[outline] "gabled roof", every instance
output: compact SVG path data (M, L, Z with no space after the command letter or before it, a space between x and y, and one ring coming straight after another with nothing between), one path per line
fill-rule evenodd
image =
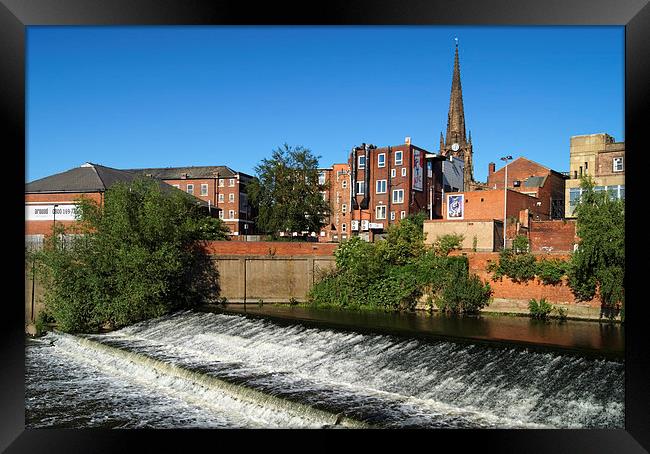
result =
M111 168L91 163L85 163L79 167L43 178L26 184L26 193L43 192L103 192L109 187L117 182L128 182L132 181L138 177L136 173Z
M188 178L188 179L197 178L216 178L217 174L221 177L232 177L238 174L249 176L240 172L237 172L226 166L190 166L188 167L177 167L155 168L125 169L128 171L146 175L165 180Z
M116 169L92 163L85 163L79 167L34 181L26 184L25 193L64 193L68 192L79 193L105 192L110 187L118 182L129 183L138 178L142 178L143 175L129 171ZM160 180L153 178L157 182L162 190L167 192L180 190ZM182 191L181 192L192 198L201 205L207 206L207 202Z

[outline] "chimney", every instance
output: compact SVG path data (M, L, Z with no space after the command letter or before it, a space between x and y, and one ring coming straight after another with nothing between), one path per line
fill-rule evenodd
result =
M488 165L488 177L492 175L495 171L495 163L491 162Z
M411 137L405 137L405 143L408 145L412 144L411 143Z

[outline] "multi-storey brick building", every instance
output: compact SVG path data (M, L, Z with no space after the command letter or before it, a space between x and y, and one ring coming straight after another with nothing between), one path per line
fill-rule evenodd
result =
M350 232L354 235L359 235L365 240L373 241L375 236L385 233L389 225L396 223L410 214L429 210L433 191L433 171L431 165L426 163L428 152L424 149L411 144L409 137L404 144L379 148L365 144L352 150L349 157L351 198L350 207Z
M241 172L235 171L226 166L196 166L192 167L182 167L131 169L129 171L157 178L198 198L220 209L219 216L229 228L233 236L252 234L256 232L254 221L255 214L248 200L246 186L254 177Z
M565 181L568 177L561 173L550 169L526 158L520 157L508 164L508 175L507 188L538 198L541 204L537 211L547 214L550 219L559 219L564 218L565 192ZM491 189L504 189L505 166L495 172L495 164L489 162L487 186Z
M351 200L350 193L351 181L350 166L346 163L341 164L333 164L331 168L319 169L319 183L324 199L328 202L330 209L330 213L327 219L325 226L321 229L319 237L319 242L340 242L350 237L350 212Z
M76 203L79 198L86 197L102 205L106 189L117 183L129 183L140 176L133 172L116 169L91 163L86 163L78 167L27 183L25 189L25 233L27 242L41 244L45 235L51 234L54 225L69 227L75 224ZM161 188L166 191L175 191L170 186L158 180ZM197 203L207 208L207 204L196 198Z
M615 142L613 137L605 133L573 136L570 139L570 167L569 178L566 182L565 208L567 217L573 217L573 212L582 192L580 182L582 176L590 175L593 179L596 191L607 191L612 198L625 199L625 142Z

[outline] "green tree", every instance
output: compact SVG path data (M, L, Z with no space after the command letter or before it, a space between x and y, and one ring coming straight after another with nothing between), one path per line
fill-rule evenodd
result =
M318 157L313 155L310 150L301 146L294 147L284 144L284 146L274 150L271 159L264 158L255 168L257 179L248 185L249 200L258 212L256 220L258 228L267 233L277 236L279 232L318 232L325 223L325 219L329 214L329 208L320 191L326 188L318 182Z
M577 218L577 235L580 239L577 250L572 255L569 273L569 283L576 297L581 300L591 300L599 291L601 302L601 316L612 318L616 316L624 304L625 246L625 200L611 199L606 191L596 191L592 178L583 178L581 182L582 194L574 212Z
M37 256L39 272L48 290L45 295L46 310L55 320L59 329L69 332L94 332L103 327L116 328L195 304L218 295L218 275L204 249L204 240L228 239L228 229L221 220L208 218L197 205L195 199L181 191L165 191L154 180L143 178L128 184L118 183L106 190L103 207L86 197L79 200L78 225L73 231L58 227ZM63 233L80 233L72 243L62 242L58 236Z

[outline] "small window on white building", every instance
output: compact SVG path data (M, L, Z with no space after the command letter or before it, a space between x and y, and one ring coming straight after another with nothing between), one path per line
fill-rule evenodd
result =
M386 219L386 206L384 205L382 206L377 206L376 209L376 219Z
M194 189L194 185L192 184L187 184L187 193L192 194L193 194Z
M382 153L378 154L378 167L385 167L386 156L385 153Z
M377 180L376 183L376 192L377 194L386 193L386 190L387 180Z
M230 193L229 196L229 202L233 203L235 200L235 195L234 193Z
M361 155L363 156L358 156L358 169L365 169L365 155Z
M404 201L404 189L399 189L391 191L393 196L392 199L393 204L394 203L403 203Z
M623 157L616 157L618 158L613 158L613 171L616 172L620 172L624 170Z
M404 166L401 170L401 174L404 178L406 176L407 172L406 166L405 168Z
M208 194L208 184L201 184L200 195L203 196L207 196Z
M392 178L396 177L396 169L392 168L394 169L391 169L391 176Z
M395 165L402 165L402 155L403 155L402 151L396 151L395 154Z

